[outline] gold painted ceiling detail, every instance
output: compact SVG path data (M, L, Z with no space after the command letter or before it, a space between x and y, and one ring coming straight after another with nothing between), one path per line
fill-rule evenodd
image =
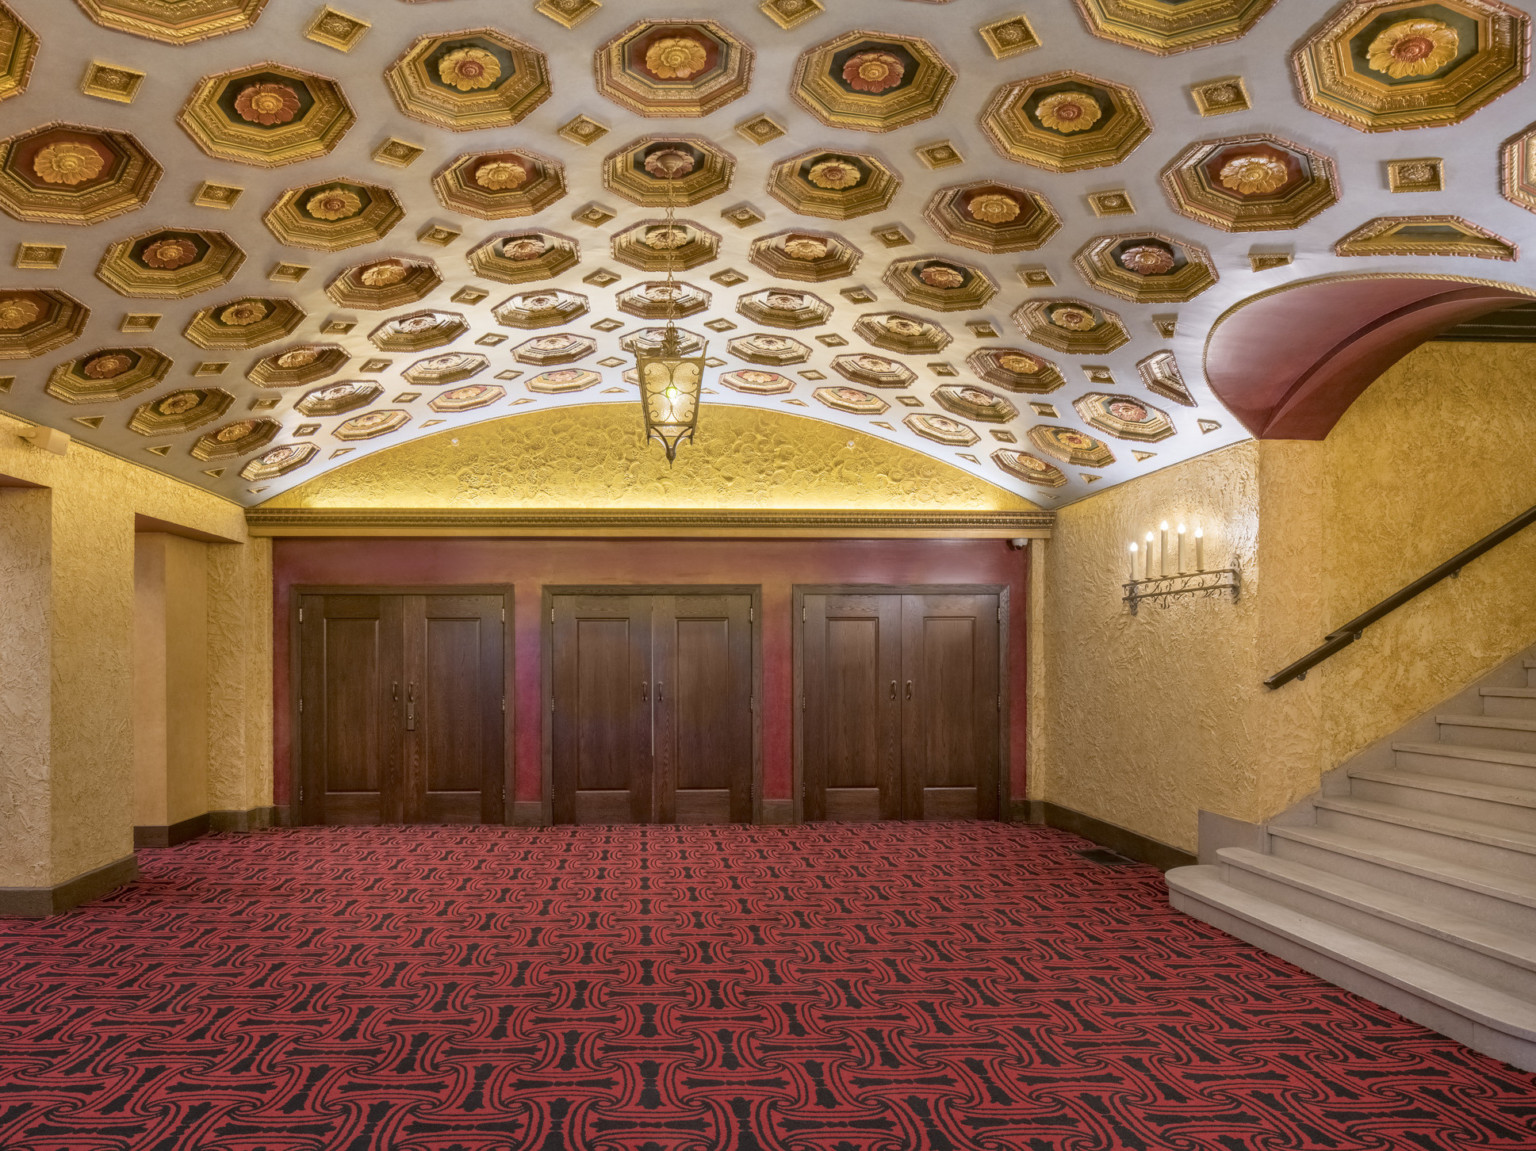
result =
M883 4L875 16L810 0L772 0L701 13L636 11L596 0L379 0L376 11L315 5L297 14L259 0L0 0L0 207L9 237L0 289L1 407L247 504L445 431L443 443L516 414L547 430L642 423L627 370L658 325L685 316L709 363L698 451L751 417L835 438L786 433L772 445L878 443L1052 507L1244 437L1209 390L1200 366L1209 321L1253 294L1300 278L1365 271L1499 276L1536 289L1514 246L1536 201L1536 129L1519 110L1528 68L1528 12L1502 0L1083 0L1022 10L1016 0ZM623 466L652 467L623 440ZM835 482L839 500L868 498Z

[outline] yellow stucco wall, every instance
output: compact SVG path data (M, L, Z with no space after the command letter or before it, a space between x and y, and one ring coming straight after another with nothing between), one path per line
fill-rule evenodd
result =
M136 514L234 541L247 540L242 510L233 503L84 445L73 444L65 457L46 453L19 439L24 423L0 414L0 474L48 488L49 636L48 763L44 780L11 780L7 783L34 796L42 786L48 794L47 877L40 877L35 866L24 879L0 874L0 885L27 886L60 882L128 855L132 849L133 777L133 690L134 546ZM209 647L210 664L243 659L262 614L257 603L238 652ZM27 717L15 717L0 709L0 743L35 727ZM265 712L270 729L270 689L257 684L244 706ZM266 544L214 545L252 553L258 566Z
M1063 509L1047 550L1045 764L1044 798L1190 851L1196 848L1196 812L1202 808L1250 821L1269 819L1317 787L1320 776L1536 641L1536 530L1518 537L1394 615L1300 682L1271 693L1260 681L1319 643L1324 634L1536 502L1536 411L1525 396L1536 370L1536 346L1428 344L1411 354L1372 385L1323 442L1248 442L1193 460ZM1193 601L1131 618L1120 601L1126 544L1162 519L1184 516L1213 525L1216 559L1234 556L1245 580L1239 604Z

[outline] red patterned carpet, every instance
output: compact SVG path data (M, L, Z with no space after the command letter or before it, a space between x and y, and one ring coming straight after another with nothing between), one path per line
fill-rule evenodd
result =
M1536 1148L1536 1082L1171 911L1155 870L1094 864L1075 853L1089 845L1064 833L1002 825L890 825L760 828L290 830L141 852L144 880L104 901L48 922L0 921L0 1148L10 1151L373 1149L397 1151L1008 1151Z

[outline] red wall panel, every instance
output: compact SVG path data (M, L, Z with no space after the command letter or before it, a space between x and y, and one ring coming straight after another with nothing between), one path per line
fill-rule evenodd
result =
M510 709L514 728L515 799L538 800L542 783L541 592L545 585L612 584L746 584L762 586L762 749L765 798L788 798L793 779L792 591L795 584L885 584L984 583L1010 586L1010 792L1016 800L1024 795L1027 552L1012 551L1003 540L801 540L363 539L279 539L274 548L275 803L288 804L291 784L290 611L294 587L309 585L393 586L509 583L515 587L515 621L509 621L517 665Z

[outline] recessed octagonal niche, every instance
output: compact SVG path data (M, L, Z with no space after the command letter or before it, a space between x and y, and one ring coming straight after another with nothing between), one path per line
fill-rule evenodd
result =
M917 376L910 368L898 361L868 353L846 353L836 356L832 361L832 368L851 382L882 388L903 388L911 385Z
M372 381L338 381L308 391L295 405L295 410L305 416L312 417L337 415L356 410L372 403L382 395L382 386Z
M557 289L543 289L522 293L509 297L494 308L493 313L498 323L521 329L535 329L566 324L589 311L589 300L585 295Z
M489 360L482 354L463 352L450 352L439 354L416 361L402 373L402 378L408 383L418 386L444 386L469 379L489 367Z
M1399 0L1352 0L1341 5L1296 50L1291 61L1302 103L1311 110L1365 132L1456 124L1524 80L1529 68L1529 17L1517 8L1491 0L1442 0L1436 3L1404 3Z
M921 437L949 446L960 447L973 445L980 439L978 433L967 425L949 417L928 413L914 413L904 417L903 422L908 428Z
M1079 299L1043 299L1028 301L1013 313L1013 318L1027 338L1055 350L1072 354L1104 354L1129 342L1129 334L1124 324L1116 314Z
M31 29L6 5L0 3L0 100L21 94L26 89L37 50L38 41Z
M302 344L272 352L256 361L247 371L247 378L258 386L278 388L311 384L338 372L349 360L347 352L339 346L320 344Z
M0 210L22 221L90 225L136 209L148 200L161 175L161 167L130 134L66 124L50 124L0 141Z
M448 344L465 334L470 326L465 318L457 313L428 309L389 319L369 333L369 340L382 351L420 351Z
M940 405L952 413L985 422L996 423L1008 422L1016 417L1018 413L1016 406L1006 398L972 384L944 384L934 390L933 397Z
M650 136L636 141L610 154L603 164L603 184L632 203L648 207L664 207L671 201L679 206L694 205L729 190L735 168L735 159L702 137Z
M966 360L967 365L984 381L1017 393L1034 394L1047 394L1063 386L1065 381L1057 366L1044 358L1023 349L1010 347L986 347L971 353Z
M89 309L65 293L53 290L0 289L0 359L21 359L34 357L69 343L82 334L89 316Z
M535 214L566 195L567 190L563 166L559 162L525 150L468 153L458 156L433 177L433 189L444 207L484 219L505 219Z
M195 87L177 120L203 151L216 158L270 167L305 161L329 154L355 122L355 114L335 81L269 62L206 77Z
M808 292L775 287L744 294L737 301L737 312L758 323L781 328L797 329L822 326L830 319L832 307L828 302Z
M1157 442L1175 434L1175 429L1167 413L1133 396L1128 395L1091 392L1075 400L1073 406L1081 418L1091 426L1118 438L1143 442Z
M525 384L528 391L540 394L565 394L583 391L601 382L602 377L599 373L585 369L557 369L552 371L540 373L529 378Z
M795 382L789 378L780 374L756 369L742 369L737 371L722 373L718 382L731 389L745 394L760 395L782 394L793 390Z
M998 449L991 454L994 463L1009 476L1038 486L1053 488L1064 486L1067 481L1065 475L1060 468L1031 454L1010 449Z
M111 347L96 350L59 365L51 372L45 385L46 394L69 404L86 404L121 400L153 387L163 380L172 367L172 361L155 349L146 347Z
M1243 37L1276 0L1210 0L1195 4L1182 0L1076 0L1091 34L1162 56Z
M373 439L396 432L408 424L412 418L407 411L399 409L377 409L351 417L335 427L332 432L334 438L345 441Z
M799 214L838 220L850 219L886 209L900 185L900 176L873 155L811 150L776 164L769 177L769 192L783 204Z
M935 354L948 345L954 337L940 325L917 316L894 312L863 314L854 323L855 332L874 346L893 352L909 354Z
M241 477L249 482L275 479L288 474L310 462L318 454L319 448L313 443L282 445L268 450L248 462L239 473Z
M438 268L429 260L392 257L355 265L341 273L326 286L327 295L340 307L379 310L415 303L432 293L443 282Z
M1229 232L1296 228L1336 202L1339 196L1334 161L1318 152L1279 137L1259 134L1192 143L1178 154L1160 176L1166 193L1175 210L1191 218Z
M733 355L750 363L779 366L806 362L812 351L808 345L792 337L770 333L752 333L730 339L727 344L728 351Z
M305 314L293 300L264 297L243 297L201 309L192 318L183 333L186 339L202 349L250 349L291 334L305 318Z
M720 239L719 235L690 221L667 222L663 220L650 220L635 224L613 235L610 248L614 258L632 267L649 272L663 272L668 269L685 270L712 261L717 257Z
M812 394L814 399L832 409L850 414L865 415L879 415L889 410L889 402L878 395L855 388L841 385L834 385L815 389Z
M1101 468L1109 466L1115 459L1113 452L1104 442L1077 429L1054 425L1035 425L1029 429L1028 437L1037 449L1067 464L1077 467Z
M978 267L936 256L922 256L893 262L882 279L904 302L945 312L977 309L985 305L997 291L997 285L987 273Z
M75 0L90 19L104 27L171 44L184 45L203 39L250 28L257 20L268 0L202 0L196 4L162 0Z
M403 217L404 213L392 190L381 186L340 180L307 185L286 191L263 217L264 223L280 242L299 247L325 251L336 251L381 240Z
M145 436L155 436L179 434L207 424L223 416L234 402L233 394L218 388L189 388L175 391L140 405L134 412L128 423L129 430Z
M620 311L646 319L684 318L709 308L712 296L710 292L694 285L677 281L647 281L632 286L618 293L616 303Z
M580 261L579 244L572 238L540 229L492 236L474 247L468 254L468 262L476 274L504 283L517 284L551 278L577 265Z
M161 229L133 236L111 245L104 254L96 271L97 277L125 297L181 299L221 286L229 281L244 261L244 254L226 234L212 231Z
M924 211L924 218L948 241L991 254L1038 249L1060 229L1060 216L1042 195L1016 186L984 180L939 189L930 200Z
M1190 300L1216 283L1217 273L1208 250L1154 231L1098 237L1088 242L1075 256L1074 265L1089 284L1103 292L1135 303L1180 302Z
M210 461L247 455L264 447L281 431L281 425L274 420L262 418L240 419L201 435L190 449L191 456L200 461Z
M982 114L982 129L1003 157L1055 172L1068 172L1116 164L1125 159L1149 134L1152 128L1140 99L1131 88L1079 72L1061 71L1007 84L998 89Z
M595 353L596 345L594 339L573 333L556 333L527 340L512 349L513 358L521 363L544 366L572 363Z
M546 59L541 52L495 29L483 28L421 37L384 73L387 86L402 112L426 123L456 131L514 126L549 97L551 92Z
M708 20L678 21L641 20L599 48L594 62L598 91L611 100L645 117L703 117L745 94L750 84L754 53L746 43L718 23Z
M852 274L862 257L861 251L840 236L829 233L789 230L762 237L754 241L748 256L754 264L776 277L806 282L818 282L845 277Z
M451 389L438 395L427 404L432 411L442 413L454 413L472 410L488 406L505 398L506 392L502 386L490 384L473 384Z
M806 51L797 63L790 93L805 109L829 126L872 132L891 131L933 116L939 112L955 80L955 74L931 45L916 37L854 30Z

